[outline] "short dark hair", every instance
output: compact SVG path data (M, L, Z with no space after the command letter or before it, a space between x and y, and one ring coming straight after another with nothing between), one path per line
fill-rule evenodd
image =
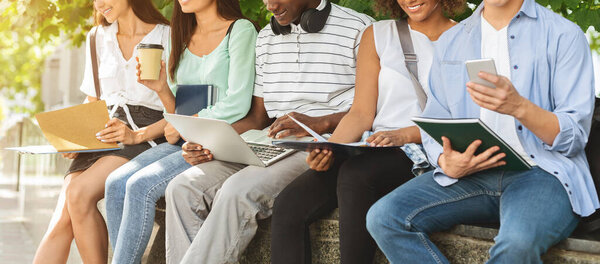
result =
M377 14L382 15L389 16L392 18L399 18L407 16L398 3L397 0L374 0L374 10ZM442 10L446 16L452 17L459 14L463 11L466 6L466 0L439 0Z

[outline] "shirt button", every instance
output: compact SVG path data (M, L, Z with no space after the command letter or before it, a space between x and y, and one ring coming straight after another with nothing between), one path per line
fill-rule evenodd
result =
M533 160L535 158L534 155L530 155L530 156Z
M516 16L518 17L516 18L520 18L520 14Z
M566 187L570 187L569 186L566 182L565 185Z
M554 171L554 174L558 175L559 173L556 171Z
M511 39L515 39L515 36L513 35L510 36Z
M572 195L572 192L571 191L567 192L570 194L568 195Z
M515 70L518 69L518 65L514 65L514 68Z
M520 124L518 127L518 130L522 130L523 128Z

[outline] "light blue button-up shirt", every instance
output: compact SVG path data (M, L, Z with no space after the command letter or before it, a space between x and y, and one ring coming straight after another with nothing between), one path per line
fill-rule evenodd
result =
M511 79L514 86L521 95L542 108L556 114L561 130L550 147L515 119L516 130L520 141L528 155L543 169L556 177L562 184L569 197L574 212L583 216L591 215L600 206L584 151L590 129L594 102L594 82L592 60L589 46L584 34L578 26L559 15L539 5L533 0L524 0L522 7L508 25L508 42L511 70ZM481 58L481 4L472 16L445 32L439 40L430 75L430 85L431 93L422 116L441 118L480 118L480 107L472 101L466 89L466 84L469 80L464 61ZM441 146L429 136L422 132L423 143L432 164L436 166L434 178L440 185L447 186L457 181L445 175L437 163L439 156L443 151Z

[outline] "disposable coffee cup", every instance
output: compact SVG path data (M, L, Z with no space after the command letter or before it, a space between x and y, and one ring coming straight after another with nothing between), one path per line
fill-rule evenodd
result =
M159 44L139 44L137 50L138 48L138 55L140 66L141 73L140 78L142 80L158 80L160 74L162 53L163 51L163 46Z

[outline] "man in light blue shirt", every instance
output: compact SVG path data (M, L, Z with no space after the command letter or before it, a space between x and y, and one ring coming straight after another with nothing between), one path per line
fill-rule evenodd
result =
M582 216L590 215L600 206L584 152L590 128L594 101L594 82L591 55L585 36L578 26L530 0L485 0L471 16L446 32L439 40L430 76L431 91L423 116L441 118L480 118L532 164L534 169L524 171L488 170L504 165L503 154L494 146L478 155L474 153L482 141L475 140L464 153L453 150L449 139L443 138L443 147L425 134L421 135L430 160L437 168L408 182L377 202L367 214L367 228L391 263L449 263L428 237L429 233L448 229L457 224L484 223L500 223L501 227L490 252L490 263L541 263L541 255L550 247L570 235ZM464 61L494 57L499 75L479 73L480 77L494 84L495 88L469 82Z

